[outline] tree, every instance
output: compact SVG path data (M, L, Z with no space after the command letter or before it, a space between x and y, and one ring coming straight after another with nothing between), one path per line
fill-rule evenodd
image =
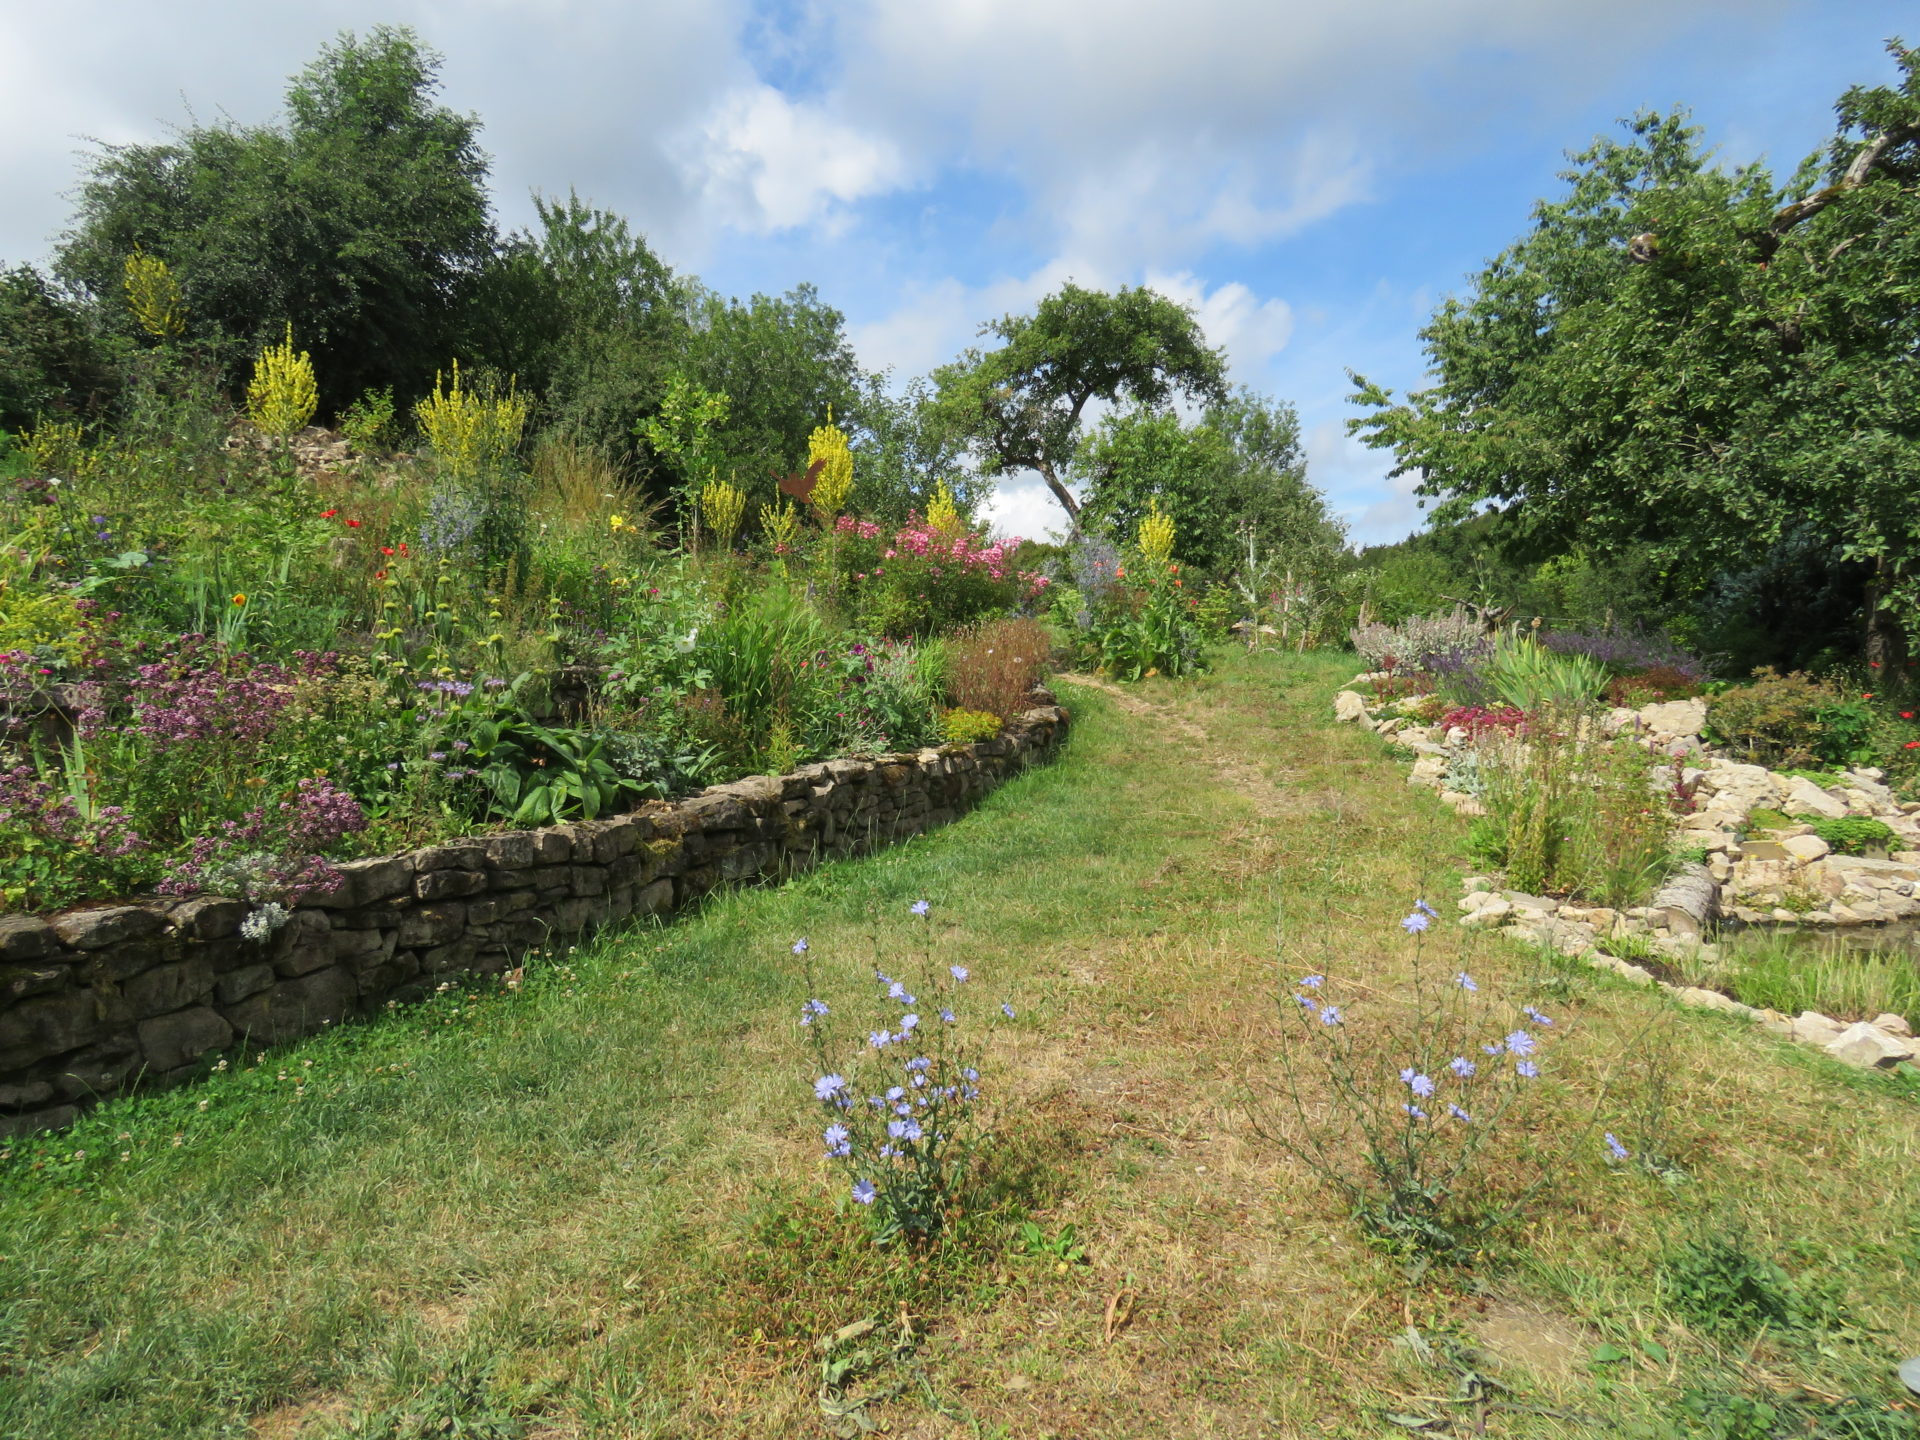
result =
M934 374L940 415L949 432L969 443L984 473L993 477L1029 469L1038 471L1077 529L1081 506L1062 479L1073 459L1083 413L1093 399L1160 409L1177 394L1213 402L1226 398L1225 369L1221 353L1208 347L1191 310L1147 288L1123 288L1112 294L1069 285L1041 302L1032 316L1009 315L982 328L1005 343L990 352L972 349Z
M479 278L466 319L464 351L500 371L517 375L525 389L543 396L542 418L555 430L623 461L637 458L634 422L657 410L684 345L690 291L619 215L589 206L571 193L564 202L535 195L538 229L509 236Z
M1244 537L1251 533L1262 554L1323 554L1343 547L1344 529L1327 513L1322 496L1308 483L1295 411L1242 388L1209 409L1198 424L1186 425L1176 413L1142 408L1106 416L1079 447L1074 466L1085 492L1082 520L1129 536L1156 499L1177 526L1176 556L1184 563L1215 571L1232 564L1244 550Z
M61 295L38 271L27 265L0 272L0 430L30 429L45 415L92 416L115 397L124 383L118 369L122 348L100 334L86 308Z
M1920 348L1920 53L1893 44L1899 87L1849 90L1839 101L1836 138L1781 187L1759 166L1716 169L1682 114L1639 116L1624 143L1603 140L1573 158L1566 199L1538 204L1530 233L1489 264L1466 301L1448 301L1421 333L1437 382L1400 400L1356 375L1356 401L1374 412L1351 423L1373 445L1394 451L1397 473L1420 472L1422 493L1440 498L1442 520L1489 506L1510 513L1532 544L1605 556L1646 544L1677 591L1701 594L1726 569L1757 566L1783 547L1813 545L1854 572L1870 656L1888 661L1920 617Z
M382 26L361 39L345 32L288 86L285 123L258 127L191 125L171 144L103 147L81 187L79 213L59 252L58 273L93 297L102 314L133 334L121 293L126 257L138 249L165 261L180 280L189 314L185 343L215 357L231 377L290 323L300 344L313 352L325 406L335 409L370 385L418 393L448 358L467 291L494 246L477 121L433 103L439 59L407 30Z
M1250 533L1263 553L1306 553L1341 549L1345 529L1326 510L1323 496L1308 483L1294 409L1242 388L1208 409L1198 423L1188 426L1174 412L1144 409L1106 416L1076 452L1075 472L1086 488L1083 519L1129 535L1156 499L1179 529L1178 556L1183 562L1214 570L1233 562Z
M788 473L804 462L810 433L824 421L829 404L841 414L853 409L860 377L855 357L845 334L843 314L822 302L815 287L803 284L779 298L756 294L746 303L701 290L693 298L677 371L704 390L729 397L726 423L715 432L712 464L754 496L771 499L775 489L774 475Z

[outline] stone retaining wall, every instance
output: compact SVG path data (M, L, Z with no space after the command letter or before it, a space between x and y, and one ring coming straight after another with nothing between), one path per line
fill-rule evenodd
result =
M777 880L829 859L864 853L952 821L1022 767L1050 756L1066 736L1067 712L1049 704L1019 716L998 739L909 753L827 761L781 777L753 777L605 820L463 839L413 852L345 863L333 894L308 900L266 941L241 937L247 903L213 896L94 905L49 916L0 915L0 1137L65 1126L89 1102L143 1084L169 1084L202 1074L207 1056L237 1043L280 1044L395 1000L419 998L450 976L501 973L527 948L631 917L661 915L723 886Z

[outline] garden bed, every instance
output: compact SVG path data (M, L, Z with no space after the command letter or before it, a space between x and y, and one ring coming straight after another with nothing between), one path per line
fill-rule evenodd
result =
M653 802L615 818L475 837L338 865L334 887L293 905L283 922L258 939L244 932L255 905L215 895L92 904L47 916L0 915L0 1136L65 1126L91 1101L141 1085L194 1079L230 1046L278 1044L388 1005L427 994L457 976L505 973L527 949L613 922L666 914L723 886L779 880L830 859L863 853L950 822L1017 770L1052 755L1066 735L1067 712L1045 703L1013 719L1002 735L968 744L822 762L779 776L749 777L676 802Z

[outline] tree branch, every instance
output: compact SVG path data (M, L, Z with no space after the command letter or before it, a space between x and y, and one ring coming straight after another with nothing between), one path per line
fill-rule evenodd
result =
M1767 230L1755 237L1763 262L1771 258L1790 231L1834 203L1844 194L1863 185L1876 168L1888 168L1884 158L1891 149L1910 140L1920 139L1920 122L1889 130L1864 146L1856 155L1839 180L1802 200L1793 203L1777 212Z

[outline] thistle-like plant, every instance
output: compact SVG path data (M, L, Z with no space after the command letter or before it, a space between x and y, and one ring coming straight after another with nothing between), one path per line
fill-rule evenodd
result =
M126 257L123 274L123 284L129 308L135 320L146 333L158 339L172 338L182 334L185 324L185 310L179 285L166 262L137 249Z
M263 436L284 439L304 428L311 420L318 404L316 377L309 353L294 350L290 321L282 343L265 348L258 356L247 392L247 409L250 422Z
M809 499L823 525L830 525L845 507L853 486L853 464L847 432L833 424L830 405L826 425L816 428L810 435L808 460L810 469L815 462L822 464Z

